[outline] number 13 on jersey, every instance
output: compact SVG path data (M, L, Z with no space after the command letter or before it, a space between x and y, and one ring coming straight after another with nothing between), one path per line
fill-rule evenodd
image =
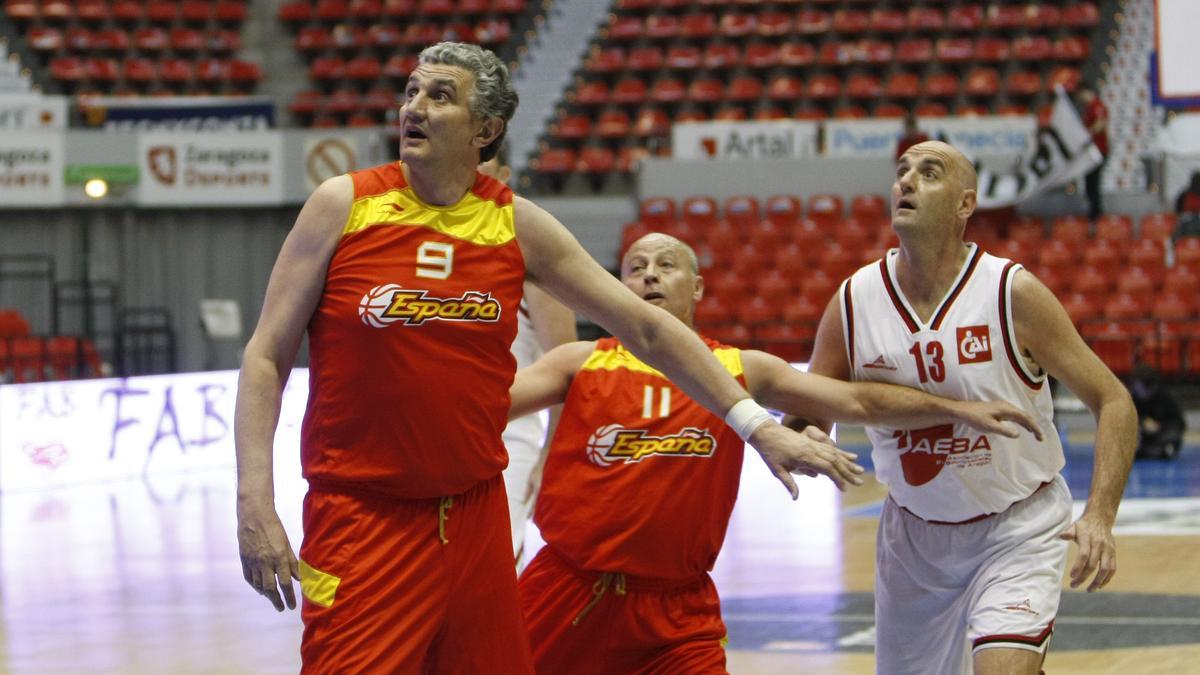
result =
M942 344L936 340L928 343L915 342L909 351L914 357L920 383L926 383L930 381L941 382L945 380L946 372L944 358L944 350Z

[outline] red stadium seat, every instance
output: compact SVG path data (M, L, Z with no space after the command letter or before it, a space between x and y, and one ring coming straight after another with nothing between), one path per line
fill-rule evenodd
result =
M595 46L591 51L584 64L585 71L595 73L614 73L623 69L625 65L625 51L619 47L603 47Z
M635 104L640 103L647 98L648 89L645 81L637 77L629 76L625 76L620 79L614 87L610 95L611 100L616 103L627 104Z
M934 55L934 50L932 41L927 38L915 38L900 41L897 45L896 52L897 61L904 63L926 63L932 60Z
M1015 60L1022 61L1043 61L1049 59L1054 51L1049 38L1043 35L1026 35L1014 39L1012 45L1012 55Z
M1133 240L1133 222L1131 217L1126 215L1108 214L1099 217L1096 221L1096 227L1095 238L1122 244L1127 244Z
M764 203L764 217L779 227L792 228L800 223L802 205L799 198L791 195L771 195Z
M637 208L637 220L647 226L652 231L663 228L677 219L676 210L676 204L671 197L649 197L642 200L641 206Z
M1093 267L1088 266L1081 269L1075 276L1071 283L1072 291L1076 293L1083 293L1094 303L1098 305L1106 300L1112 289L1112 280L1110 276Z
M981 37L976 41L975 48L975 60L985 62L1002 62L1007 60L1009 56L1009 42L1004 39L996 37Z
M785 323L764 326L755 332L757 342L761 349L778 357L790 362L807 362L811 357L815 335L815 329L810 326L801 326L785 318Z
M1026 19L1026 7L1021 5L993 4L989 6L985 16L985 26L995 30L1009 30L1023 27Z
M975 49L973 41L968 38L954 37L956 38L941 38L936 42L935 53L938 60L944 63L965 63L975 58Z
M1053 69L1046 81L1046 85L1047 89L1052 91L1056 85L1062 85L1065 90L1069 92L1075 91L1078 87L1081 81L1082 76L1080 70L1073 66L1058 66Z
M606 174L612 172L616 166L616 157L612 149L599 146L587 146L581 149L579 156L579 167L582 172L594 174Z
M941 98L957 96L959 88L959 81L956 74L949 72L941 72L928 75L923 86L924 93L928 96Z
M732 12L730 13L723 13L718 20L718 34L725 37L736 39L743 38L749 35L755 31L757 27L757 22L755 14L747 14Z
M1166 271L1163 280L1163 292L1169 294L1174 293L1186 297L1197 297L1200 293L1200 276L1187 267L1177 265Z
M671 40L677 37L681 30L680 20L677 16L670 14L652 14L646 17L644 31L645 37L655 40Z
M652 102L669 104L676 103L684 100L687 96L687 88L683 81L673 76L665 76L655 81L650 90L649 98Z
M1171 213L1147 214L1141 218L1139 225L1139 237L1152 239L1163 240L1171 238L1177 226L1177 217Z
M763 84L761 80L751 75L740 75L733 78L730 82L725 94L725 101L744 102L755 101L761 97L763 92Z
M815 75L809 80L807 93L809 97L815 99L830 99L837 98L841 92L841 83L836 75L826 73Z
M945 26L945 18L943 12L938 8L926 6L916 6L908 8L907 23L909 28L917 32L940 32Z
M1175 243L1176 264L1196 267L1200 267L1200 237L1190 236L1179 238Z
M572 102L578 105L589 106L600 105L609 102L609 87L603 80L594 80L592 81L583 81L576 88Z
M760 69L772 68L779 63L779 48L769 43L753 43L746 46L742 56L744 65L749 68Z
M63 32L58 27L39 26L31 27L26 33L26 37L29 45L34 51L46 53L55 52L61 49L65 45ZM86 32L88 29L78 29ZM90 32L88 38L90 42Z
M599 138L622 139L630 135L632 124L628 114L622 110L613 109L603 112L597 120L595 126L595 133Z
M1098 305L1089 294L1081 292L1072 292L1062 299L1063 306L1071 320L1077 327L1100 318L1100 309Z
M701 196L693 196L685 199L681 205L681 220L696 229L702 231L709 229L715 226L719 218L718 206L714 198Z
M981 5L957 5L952 7L947 11L946 24L950 30L964 32L977 32L982 25L984 20L984 12Z
M538 158L534 159L531 163L533 169L541 173L555 175L569 174L575 170L577 159L576 152L569 148L544 148Z
M1038 249L1039 255L1039 262L1042 266L1053 267L1065 273L1069 271L1073 272L1073 267L1078 264L1080 257L1080 250L1076 245L1060 240L1052 239L1047 241Z
M1152 297L1158 284L1152 273L1144 268L1133 266L1122 273L1117 282L1117 288L1120 292L1147 298Z
M1090 53L1090 43L1085 37L1077 35L1066 35L1055 40L1052 47L1053 58L1057 60L1066 61L1077 62L1085 60Z
M1083 262L1088 265L1102 269L1115 269L1116 266L1124 263L1126 256L1126 252L1119 244L1106 240L1093 240L1084 247Z
M804 8L797 12L795 23L796 32L803 35L824 35L832 28L832 21L828 12L815 9Z
M832 17L832 27L835 32L845 34L854 34L866 32L871 27L869 14L865 10L847 9L842 8L835 11Z
M722 210L724 220L735 227L747 230L752 227L757 226L761 219L758 199L748 195L739 195L726 198Z
M633 131L635 135L642 138L654 136L664 136L670 133L671 120L665 111L657 107L647 106L640 110L634 122Z
M681 18L679 36L688 40L706 40L715 36L717 29L717 24L715 16L707 12L700 12L687 14Z
M1085 218L1078 216L1062 216L1054 219L1051 230L1051 237L1071 244L1082 246L1089 236L1089 223Z
M665 56L665 66L670 69L689 70L694 69L699 67L702 61L702 55L700 50L697 46L691 45L673 45L667 48Z
M1072 3L1064 7L1061 16L1062 25L1075 28L1090 28L1096 26L1099 22L1099 12L1095 4L1089 1Z
M758 14L756 32L759 36L770 37L781 37L793 33L794 25L793 17L787 13L779 10L766 10Z
M809 43L790 41L781 46L779 56L781 65L789 67L801 67L808 66L814 63L816 59L816 49Z
M662 49L656 46L641 46L631 49L628 53L626 64L627 68L634 71L656 71L662 68L664 64L664 55Z
M705 46L703 57L703 64L705 68L717 70L736 67L741 61L741 53L738 47L732 43L711 43Z
M1025 95L1030 96L1039 92L1042 88L1042 77L1038 72L1032 71L1017 71L1009 74L1005 82L1005 90L1011 95Z
M882 96L883 89L878 76L868 73L857 73L850 76L846 85L846 93L848 97L860 99L873 99Z
M818 194L812 196L809 202L808 217L824 228L831 228L843 219L844 211L844 203L841 197L835 194Z
M972 96L993 96L998 92L1000 79L998 71L994 68L986 67L974 67L967 75L964 86L965 93Z
M719 102L723 99L724 93L722 81L714 77L702 76L693 80L689 86L687 98L693 102L711 104Z

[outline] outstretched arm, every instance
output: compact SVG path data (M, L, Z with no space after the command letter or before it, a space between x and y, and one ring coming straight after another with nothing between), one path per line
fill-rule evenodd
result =
M1032 417L1008 403L981 401L955 401L915 389L891 384L867 382L851 383L797 370L778 357L759 351L743 351L742 355L749 389L756 399L772 408L810 419L826 419L901 428L922 427L951 422L963 422L983 432L1016 437L1020 430L1005 422L1014 422L1031 431L1040 439L1041 435Z
M1136 448L1137 434L1136 412L1126 388L1082 340L1062 306L1049 290L1029 272L1020 270L1014 280L1012 307L1017 339L1022 351L1051 376L1062 382L1090 409L1096 419L1095 462L1089 495L1083 516L1064 533L1063 538L1077 542L1079 553L1071 571L1071 587L1077 587L1095 572L1087 591L1095 591L1106 585L1116 572L1115 544L1112 529Z
M735 411L733 406L749 396L719 363L695 333L665 311L640 299L598 265L554 217L527 200L518 198L516 202L517 233L531 279L568 305L617 335L628 349L644 361L662 372L692 398L716 414L725 417L755 407L742 405ZM740 432L757 449L772 471L795 498L799 491L788 472L800 469L799 453L811 440L784 429L766 415L750 414ZM851 462L837 462L833 469L835 483L861 483Z
M235 412L235 440L237 463L237 510L239 547L245 580L282 612L285 605L294 610L296 602L292 579L299 579L298 563L274 506L274 490L272 464L274 435L280 411L282 394L305 329L319 301L327 270L353 197L353 186L348 175L327 180L309 198L285 242L271 274L259 322L246 347L239 380Z
M517 371L513 384L510 389L511 401L509 419L519 418L545 408L563 403L574 375L582 366L588 355L594 348L595 342L572 342L558 347L548 352L532 364Z

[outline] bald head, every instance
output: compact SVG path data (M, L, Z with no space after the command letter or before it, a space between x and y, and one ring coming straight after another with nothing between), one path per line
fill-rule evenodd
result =
M638 239L630 246L622 260L623 271L632 256L636 253L643 253L667 249L677 249L689 262L691 273L699 274L698 258L691 246L673 236L664 233L652 232Z
M931 155L941 160L950 175L954 177L961 189L970 190L977 190L977 175L974 165L959 150L947 143L940 141L932 140L917 144L909 148L903 155L909 156L909 164L916 164L916 157L923 155Z

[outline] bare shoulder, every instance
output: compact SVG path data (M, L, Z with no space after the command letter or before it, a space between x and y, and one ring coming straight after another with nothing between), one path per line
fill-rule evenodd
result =
M574 373L581 368L595 349L597 343L593 341L578 341L563 344L547 352L538 362L546 366L565 373Z

